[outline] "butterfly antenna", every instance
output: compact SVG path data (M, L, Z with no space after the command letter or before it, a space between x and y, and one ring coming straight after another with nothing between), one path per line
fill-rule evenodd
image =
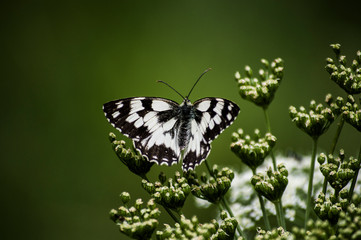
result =
M196 85L204 74L213 69L209 68L205 70L199 77L191 89L189 93L186 97L188 100L188 98Z
M182 96L184 95L182 95L175 89L167 83L163 81L160 80L156 81L162 83L166 85L175 91L175 92L181 96L184 101L186 98Z

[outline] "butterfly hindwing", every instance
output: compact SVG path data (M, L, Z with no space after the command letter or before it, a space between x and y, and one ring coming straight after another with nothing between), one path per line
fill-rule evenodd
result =
M210 143L225 129L235 120L239 112L239 107L231 101L220 98L204 98L195 102L193 106L195 114L195 118L191 120L191 125L190 137L188 145L184 152L183 165L183 170L193 169L203 161L206 159L209 154L211 148Z
M151 161L161 164L171 165L178 162L180 155L180 150L177 144L176 133L177 117L177 113L176 109L180 106L175 102L167 99L151 97L138 97L136 98L128 98L109 102L103 105L103 110L107 119L112 125L126 136L130 137L133 141L135 147L145 156Z

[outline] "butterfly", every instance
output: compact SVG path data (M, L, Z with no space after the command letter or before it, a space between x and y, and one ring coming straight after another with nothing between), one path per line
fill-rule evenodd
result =
M161 165L164 164L169 166L180 162L182 157L182 168L184 172L193 169L208 157L211 149L210 143L224 130L233 123L239 112L239 107L231 101L221 98L216 98L208 97L197 100L192 104L189 99L191 92L200 79L209 69L207 69L197 80L186 97L184 97L172 87L163 81L159 81L169 86L183 98L183 102L180 104L172 100L156 97L132 97L108 102L103 105L103 110L108 121L118 130L124 135L132 139L135 148L150 161Z

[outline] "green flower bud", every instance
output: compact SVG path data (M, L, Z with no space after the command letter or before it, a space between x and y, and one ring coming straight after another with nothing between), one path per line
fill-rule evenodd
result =
M337 56L340 54L341 44L335 43L337 44L330 44L330 46L336 55Z
M206 183L208 181L208 177L206 173L204 172L203 172L200 178L200 180L204 183Z
M166 177L165 173L164 172L160 172L159 176L158 177L159 181L163 184L164 184L167 178Z
M346 56L343 55L339 57L339 63L344 66L346 66L346 61L347 63L346 58Z
M261 62L267 70L268 66L269 68L269 61L265 59L261 59Z
M130 194L127 192L123 192L120 194L120 198L123 203L123 204L127 204L130 200Z
M250 78L252 77L253 72L250 66L246 65L248 66L245 66L245 70L244 68L247 77Z
M117 210L113 209L111 211L110 209L109 216L110 214L110 219L115 222L118 220L119 220L119 215Z
M237 71L235 74L235 80L237 81L241 78L241 74Z
M224 220L228 217L228 216L227 212L223 210L220 215L221 219Z
M352 71L356 72L359 65L358 61L357 60L353 60L352 63L351 67Z
M137 199L135 203L135 208L139 211L141 208L143 204L143 203L142 199Z

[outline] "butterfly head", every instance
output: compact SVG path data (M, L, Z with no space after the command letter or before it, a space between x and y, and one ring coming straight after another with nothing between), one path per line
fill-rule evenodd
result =
M179 106L191 106L192 104L190 100L186 97L185 97L181 105Z

